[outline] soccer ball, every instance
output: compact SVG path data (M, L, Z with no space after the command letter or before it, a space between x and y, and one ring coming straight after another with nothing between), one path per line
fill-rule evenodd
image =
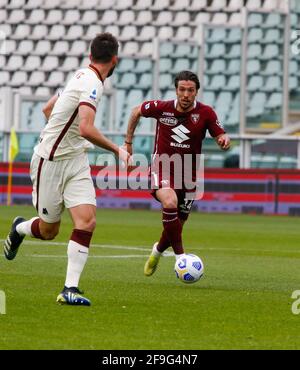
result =
M204 272L204 266L202 261L197 255L191 254L185 254L177 260L174 267L177 278L181 281L185 283L194 283L199 280L202 276Z

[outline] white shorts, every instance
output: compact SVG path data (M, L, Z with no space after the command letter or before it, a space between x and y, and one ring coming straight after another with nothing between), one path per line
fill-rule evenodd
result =
M39 216L44 222L53 223L60 221L61 215L65 207L70 208L84 204L90 204L96 206L96 194L93 182L91 176L91 172L88 159L87 154L83 153L79 156L68 160L50 161L42 158L34 153L31 161L30 170L30 174L33 185L32 199L33 203L37 210Z

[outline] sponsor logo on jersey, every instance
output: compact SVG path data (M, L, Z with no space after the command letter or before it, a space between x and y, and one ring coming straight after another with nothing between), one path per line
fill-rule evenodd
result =
M197 124L198 123L200 118L200 114L191 114L191 118L194 124Z
M190 132L185 126L181 125L171 130L176 134L171 136L177 143L181 144L181 143L190 139L186 134L190 133Z
M220 128L224 129L223 125L222 125L218 119L217 118L216 123Z
M159 120L160 123L170 126L174 126L178 124L178 120L176 118L170 117L161 117Z
M190 148L190 145L188 144L183 144L171 142L170 145L170 146L179 148L188 149Z
M145 106L145 110L148 110L150 107L150 103L147 103Z
M168 116L173 117L174 115L174 113L170 112L162 112L163 117L164 116Z
M93 90L90 96L91 99L96 100L97 94L97 89L93 89Z

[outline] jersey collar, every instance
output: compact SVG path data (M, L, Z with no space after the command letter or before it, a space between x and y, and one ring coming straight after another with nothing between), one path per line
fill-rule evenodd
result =
M104 81L99 71L94 65L90 64L89 67L91 69L95 72L97 76L101 81L103 84L104 82Z
M176 107L177 107L178 99L175 99L174 102L174 106L175 110L177 110ZM197 101L195 99L194 104L194 108L192 109L195 109L197 105Z

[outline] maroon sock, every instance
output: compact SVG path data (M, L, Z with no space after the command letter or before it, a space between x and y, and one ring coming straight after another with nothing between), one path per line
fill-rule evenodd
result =
M74 229L71 235L70 240L72 240L83 246L84 246L87 248L89 248L91 239L93 234L93 232L86 231L84 230Z
M178 212L177 208L163 208L163 219L162 219L164 230L166 237L169 241L173 249L175 254L183 254L184 252L182 244L182 225L178 217Z
M161 237L157 246L157 250L161 253L163 253L166 249L170 247L171 244L170 243L168 238L167 237L166 232L167 231L163 230Z
M35 238L39 239L44 240L44 239L41 234L40 231L39 227L39 223L40 219L39 218L34 220L31 226L31 232L34 238Z

